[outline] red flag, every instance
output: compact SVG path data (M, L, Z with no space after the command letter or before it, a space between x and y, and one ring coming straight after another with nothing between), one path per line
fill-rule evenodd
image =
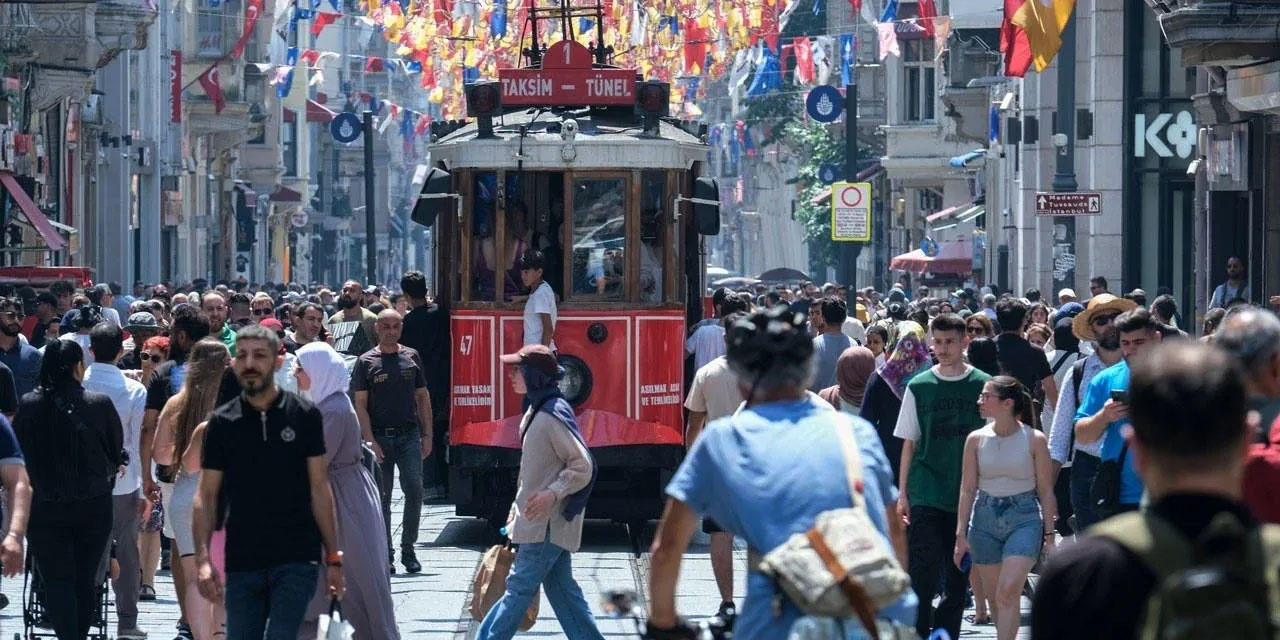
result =
M685 43L683 47L684 63L684 72L689 75L703 73L708 49L708 39L706 31L699 26L696 19L690 18L685 20L684 35Z
M384 69L382 58L376 57L369 57L364 68L364 73L366 74L383 71Z
M427 114L421 114L418 119L414 129L414 135L423 135L426 131L430 122L430 116Z
M795 76L796 80L804 84L814 84L816 76L814 62L812 52L812 44L808 38L801 37L793 40L794 52L796 59L796 65Z
M197 78L209 98L213 101L215 108L215 114L220 114L225 107L226 103L224 94L219 85L219 75L217 65L214 64Z
M300 58L301 60L306 62L313 67L316 67L321 52L313 49L306 49L301 53Z
M181 123L182 109L181 97L182 91L182 53L180 49L171 50L172 59L170 72L171 90L171 122L176 123Z
M243 54L244 48L262 12L263 6L262 0L249 0L246 5L243 31L233 47L231 54L232 57L239 57Z
M851 17L856 20L856 18L861 10L862 4L862 0L849 0L852 10Z
M935 0L918 0L919 24L924 28L924 32L927 37L931 38L935 37L934 18L938 16Z
M310 30L312 35L318 37L323 29L330 24L334 23L342 14L317 11L314 15L312 25Z
M1004 55L1005 66L1004 75L1014 77L1024 77L1032 62L1032 53L1026 31L1012 22L1013 16L1025 1L1039 1L1037 0L1004 0L1004 16L1001 28L1000 49Z

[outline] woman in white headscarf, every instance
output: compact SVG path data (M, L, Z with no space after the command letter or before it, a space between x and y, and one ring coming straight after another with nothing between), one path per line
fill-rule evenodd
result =
M356 413L348 396L349 374L343 357L325 342L312 342L298 349L295 373L301 395L319 408L323 417L329 478L335 500L340 548L344 550L343 571L347 589L341 604L343 616L354 628L354 640L398 640L400 636L396 625L385 553L385 534L379 494L373 479L363 464L360 427ZM329 596L321 579L317 585L317 594L311 605L299 638L315 639L315 624L320 614L328 612Z

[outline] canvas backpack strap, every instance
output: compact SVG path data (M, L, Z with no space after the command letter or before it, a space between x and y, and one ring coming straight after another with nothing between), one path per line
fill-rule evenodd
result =
M841 565L838 558L817 529L813 528L806 533L806 537L814 551L835 579L837 584L843 592L871 637L878 637L875 615L875 608L864 588L849 576L847 569Z
M1189 567L1194 553L1194 545L1169 523L1149 512L1129 512L1112 517L1089 528L1089 535L1105 537L1116 542L1140 558L1147 567L1155 576L1158 585L1170 576Z
M840 444L853 505L856 508L865 508L865 502L862 493L862 470L860 453L852 432L851 428L837 420L835 430Z

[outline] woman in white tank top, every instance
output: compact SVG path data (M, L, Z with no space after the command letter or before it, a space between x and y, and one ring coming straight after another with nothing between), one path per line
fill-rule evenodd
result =
M1052 544L1057 508L1054 493L1054 475L1045 435L1028 425L1033 423L1033 405L1029 392L1015 379L1008 376L997 376L985 384L978 401L980 414L990 422L967 437L964 450L954 560L963 571L968 555L979 578L989 595L994 584L996 625L999 640L1015 640L1021 619L1020 596L1028 574L1043 549Z

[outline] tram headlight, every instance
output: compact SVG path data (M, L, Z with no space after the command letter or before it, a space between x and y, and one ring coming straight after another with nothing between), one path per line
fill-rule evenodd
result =
M636 89L636 109L639 114L645 116L669 116L670 108L669 98L670 94L669 84L665 83L648 81L638 83Z
M479 82L468 86L465 93L467 105L467 116L472 117L493 117L501 114L502 105L500 85L495 82Z
M593 385L593 378L589 367L585 361L573 355L559 354L557 359L559 364L565 371L564 375L558 383L562 393L567 401L575 408L583 404L590 396Z

